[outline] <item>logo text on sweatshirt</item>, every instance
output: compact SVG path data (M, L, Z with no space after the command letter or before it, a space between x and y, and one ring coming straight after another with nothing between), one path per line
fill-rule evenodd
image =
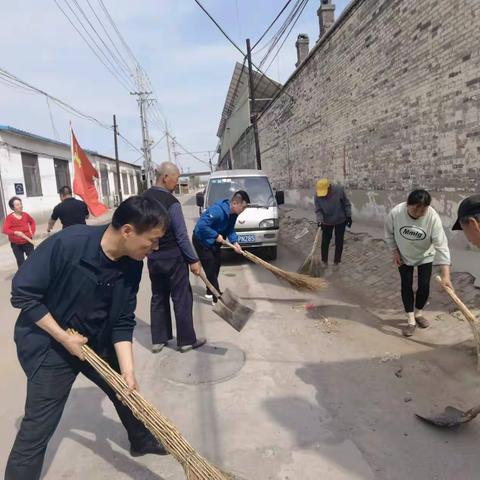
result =
M426 237L426 232L421 228L417 226L404 226L400 228L400 233L404 238L408 240L419 241L424 240Z

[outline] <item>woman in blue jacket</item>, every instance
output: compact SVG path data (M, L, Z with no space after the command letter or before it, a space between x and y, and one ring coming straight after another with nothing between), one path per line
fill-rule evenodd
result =
M220 291L219 286L218 279L221 263L221 246L226 238L234 245L236 252L240 254L243 251L238 243L238 237L234 229L237 218L247 207L250 202L248 194L245 191L241 190L234 193L231 200L225 199L216 203L203 212L195 227L193 234L193 243L203 268L208 279L216 289ZM216 301L211 291L208 288L205 297L210 300Z

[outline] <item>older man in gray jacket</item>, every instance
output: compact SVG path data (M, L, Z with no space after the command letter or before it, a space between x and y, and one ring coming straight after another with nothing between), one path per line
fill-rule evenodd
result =
M324 266L328 266L328 256L329 248L333 233L335 230L335 246L334 265L337 266L340 264L343 251L345 228L352 226L351 209L351 204L342 186L333 184L328 179L324 178L317 181L314 201L318 227L322 227L322 234L321 255Z

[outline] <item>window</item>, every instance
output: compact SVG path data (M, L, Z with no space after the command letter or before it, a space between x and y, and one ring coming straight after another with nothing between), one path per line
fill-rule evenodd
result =
M101 187L103 196L108 198L110 196L110 192L108 174L108 168L106 164L101 163L100 166L100 173Z
M215 203L226 198L230 199L235 192L239 190L243 190L247 192L250 198L251 204L263 207L275 206L275 199L267 177L257 176L251 177L235 177L215 178L210 180L207 195L207 202L206 206L209 207Z
M22 162L25 184L26 195L29 197L42 196L41 180L40 175L38 163L38 159L37 155L22 152L21 154Z
M134 175L130 175L130 190L132 195L136 193L135 184L135 180Z
M61 188L65 186L71 186L69 167L68 161L59 159L54 159L55 176L56 178L57 192Z
M129 190L128 177L127 173L123 173L121 174L122 178L123 188L123 193L127 195L131 194L130 193Z

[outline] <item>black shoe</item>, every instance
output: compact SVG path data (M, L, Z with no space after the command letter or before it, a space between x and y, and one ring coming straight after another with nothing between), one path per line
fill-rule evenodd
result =
M184 353L194 349L196 349L202 346L206 343L206 338L198 338L195 343L194 343L190 345L186 345L177 347L177 350L182 353Z
M133 457L139 457L148 454L163 455L167 455L169 454L166 450L161 443L154 439L148 441L140 446L136 446L132 444L130 446L130 455Z

